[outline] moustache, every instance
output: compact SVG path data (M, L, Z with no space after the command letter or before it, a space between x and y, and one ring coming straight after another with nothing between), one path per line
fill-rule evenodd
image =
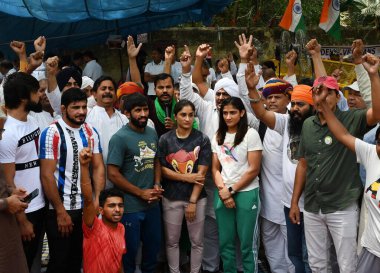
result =
M113 94L111 93L107 93L103 95L102 94L102 98L113 98Z

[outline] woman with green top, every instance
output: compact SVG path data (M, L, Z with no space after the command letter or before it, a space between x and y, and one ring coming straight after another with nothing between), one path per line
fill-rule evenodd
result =
M247 116L242 99L235 97L231 97L222 103L220 110L219 128L211 143L213 155L212 168L213 177L217 188L214 204L219 233L219 237L220 251L225 273L237 273L235 256L236 250L236 243L235 238L238 237L241 243L242 261L245 273L257 272L258 220L260 203L259 198L259 178L257 177L260 169L262 152L262 144L259 135L256 130L248 127L247 120Z

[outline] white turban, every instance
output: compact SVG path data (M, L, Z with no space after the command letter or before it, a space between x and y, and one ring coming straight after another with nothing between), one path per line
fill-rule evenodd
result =
M220 89L224 89L231 97L240 97L239 93L239 89L237 84L232 80L228 78L223 78L216 82L214 89L215 93L219 91Z
M82 84L81 89L83 89L89 86L92 88L93 88L94 82L92 79L86 76L83 76L82 79Z

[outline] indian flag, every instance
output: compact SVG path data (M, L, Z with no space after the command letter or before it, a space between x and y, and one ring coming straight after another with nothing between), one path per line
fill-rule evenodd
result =
M339 40L341 39L340 20L340 5L339 0L324 0L324 1L321 14L319 27L321 28L330 35L336 39Z
M303 16L302 15L302 11L301 0L289 0L289 2L284 14L279 25L281 27L286 30L293 32L295 32L299 29L305 29L305 25Z

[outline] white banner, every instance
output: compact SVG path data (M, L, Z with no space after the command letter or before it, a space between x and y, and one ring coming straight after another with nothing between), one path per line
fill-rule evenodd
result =
M321 52L322 58L330 58L330 55L339 55L344 56L352 54L351 50L351 46L322 46L321 48ZM364 52L373 54L377 56L380 56L380 45L368 45L364 47Z

